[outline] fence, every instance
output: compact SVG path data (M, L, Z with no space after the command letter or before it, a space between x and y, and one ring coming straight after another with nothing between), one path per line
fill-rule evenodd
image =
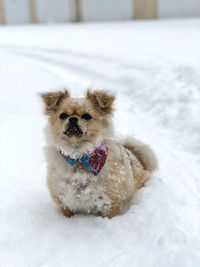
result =
M171 17L196 17L200 16L200 0L0 0L0 23L6 23L10 24L15 23L34 23L57 22L86 21L100 21L119 20L142 19L168 18Z

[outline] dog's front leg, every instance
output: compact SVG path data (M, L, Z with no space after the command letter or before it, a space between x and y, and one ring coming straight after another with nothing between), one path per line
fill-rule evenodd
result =
M119 200L113 202L111 207L109 211L108 212L105 217L108 217L110 219L115 216L120 215L121 211L121 204Z
M67 208L61 207L61 210L63 214L67 217L70 217L74 215L74 213L70 210Z

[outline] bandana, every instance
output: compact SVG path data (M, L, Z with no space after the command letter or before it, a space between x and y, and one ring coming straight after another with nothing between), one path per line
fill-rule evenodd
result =
M89 172L96 176L97 176L103 167L106 161L107 157L108 149L104 142L102 142L100 146L96 148L93 152L86 154L79 158L75 159L72 158L68 155L66 155L60 151L61 156L68 162L72 165L79 167L79 168Z

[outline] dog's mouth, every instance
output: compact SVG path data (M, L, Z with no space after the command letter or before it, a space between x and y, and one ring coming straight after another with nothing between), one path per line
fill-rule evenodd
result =
M78 124L72 124L70 123L67 127L66 131L63 132L63 134L68 136L69 137L74 136L79 137L83 136L83 132L79 126Z

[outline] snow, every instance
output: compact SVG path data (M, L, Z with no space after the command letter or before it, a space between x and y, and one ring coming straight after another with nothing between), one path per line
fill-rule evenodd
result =
M1 149L0 160L0 266L8 267L39 266L86 266L165 267L200 267L200 134L200 48L200 20L196 19L178 20L105 23L53 25L0 26L0 33L0 145ZM45 179L45 162L42 148L45 143L43 132L45 121L42 111L42 103L38 93L68 87L74 97L82 97L87 88L105 88L117 96L114 124L118 135L131 134L150 145L154 149L159 161L159 169L141 190L136 193L129 210L123 215L110 219L85 215L77 215L69 219L62 215L50 198Z

